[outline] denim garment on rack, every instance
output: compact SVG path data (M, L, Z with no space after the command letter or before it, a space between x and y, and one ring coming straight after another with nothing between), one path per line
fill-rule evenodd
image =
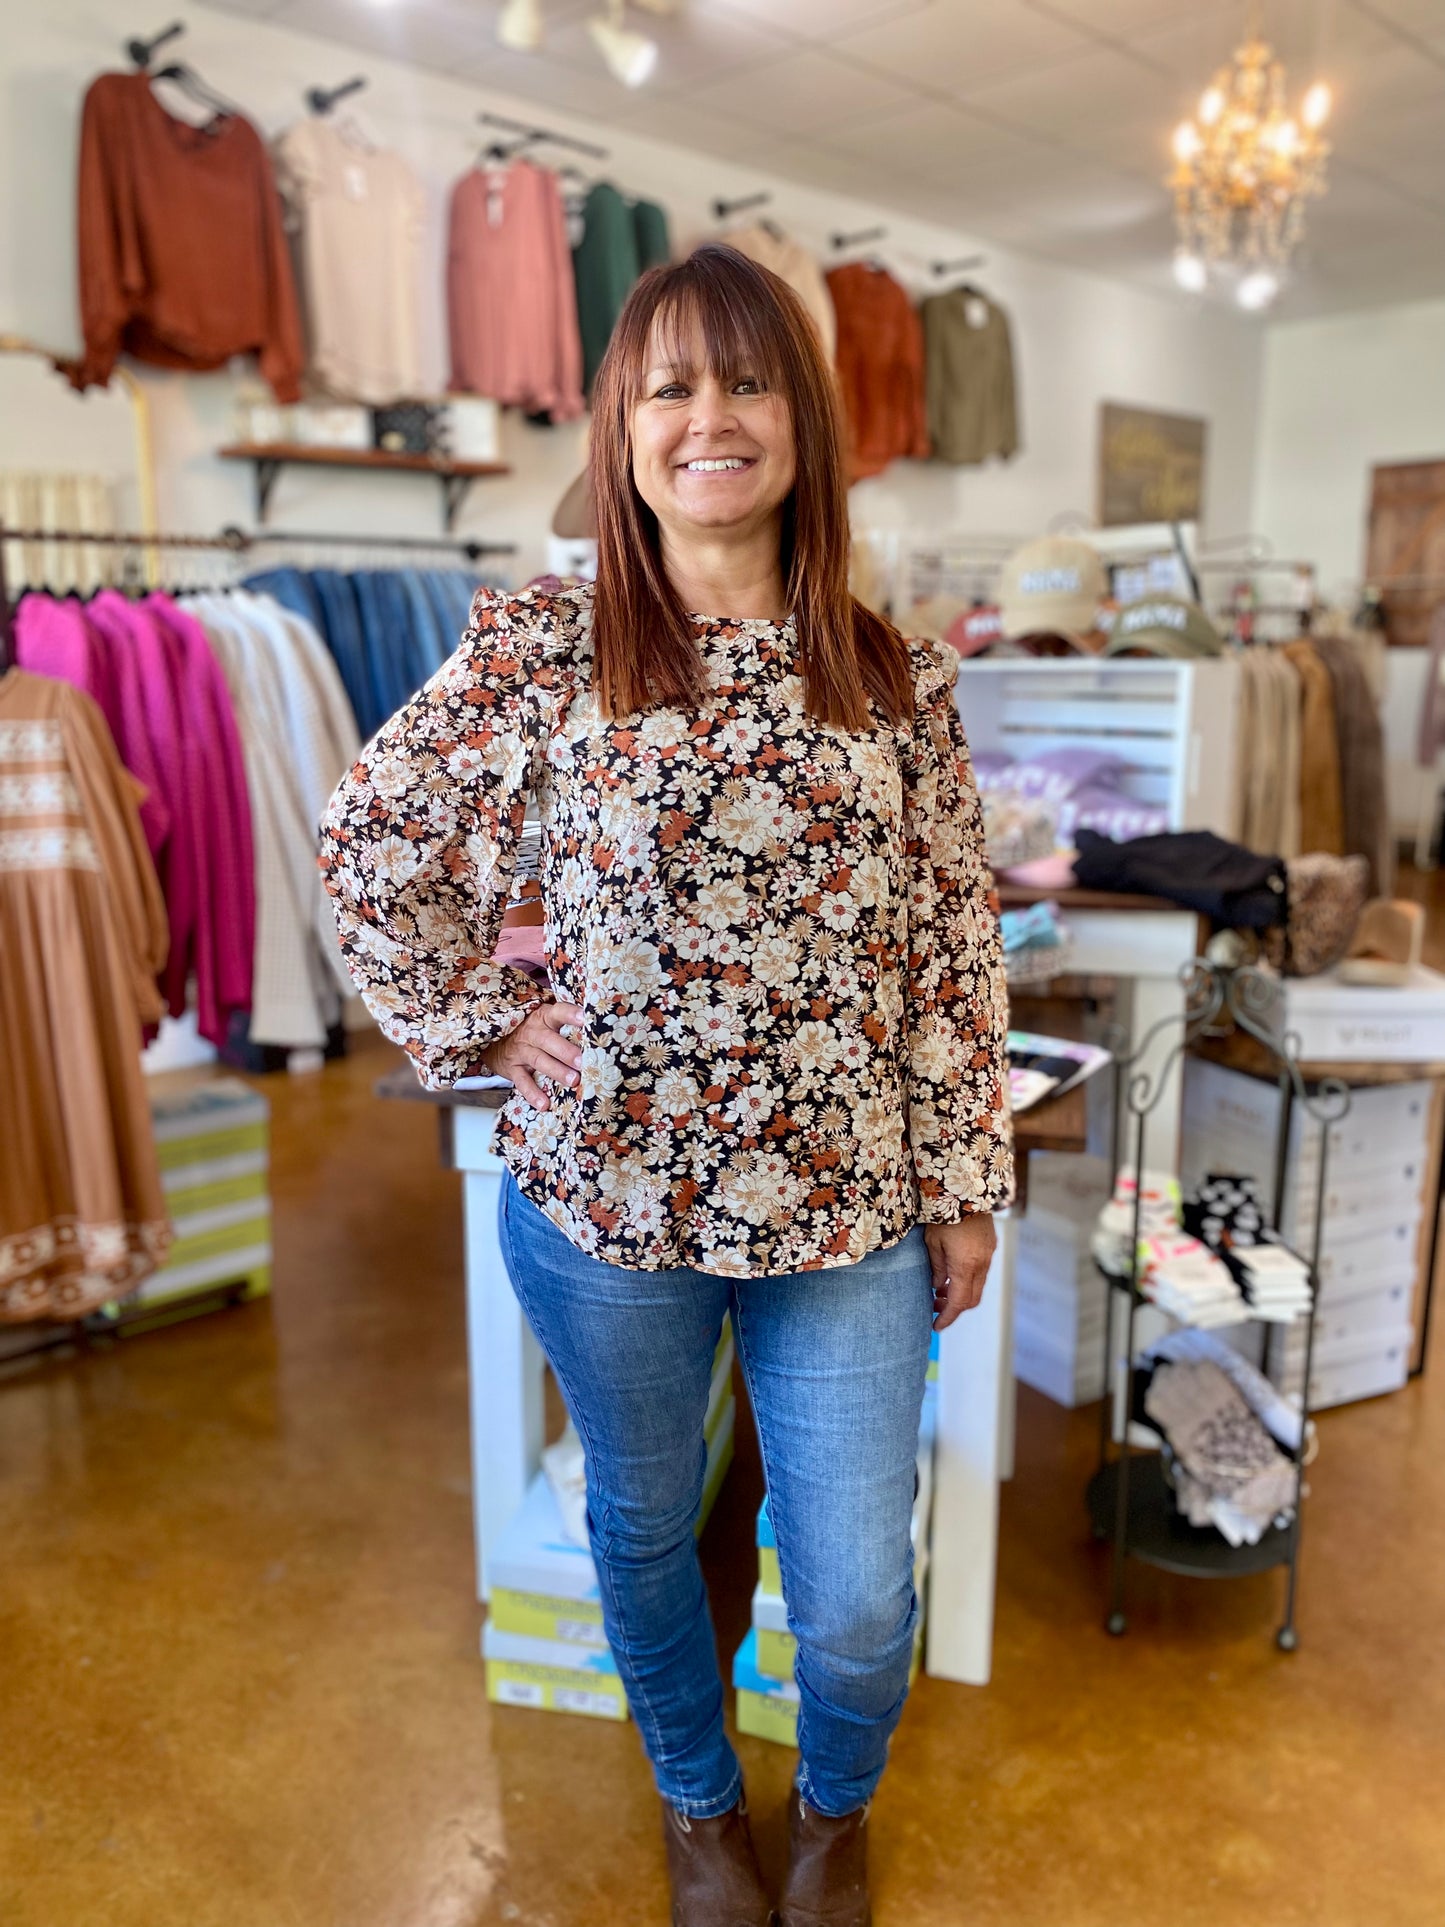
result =
M391 712L382 710L368 660L360 615L350 578L336 570L320 569L311 572L310 581L323 611L321 633L338 668L362 738L368 739Z
M407 618L389 571L367 570L356 572L351 578L356 596L369 666L383 721L402 709L414 691L409 683L405 633Z
M324 607L308 572L288 565L252 574L243 580L242 586L257 593L269 595L291 612L304 618L324 637L326 633L326 617Z
M413 671L418 689L440 667L455 646L450 639L432 599L427 593L420 572L410 569L399 577L408 606Z
M873 1795L906 1697L918 1614L911 1537L916 1452L933 1318L932 1269L922 1226L849 1266L790 1274L731 1278L688 1268L642 1271L609 1264L578 1249L521 1190L509 1168L503 1175L497 1224L503 1259L518 1299L554 1371L585 1448L588 1522L605 1629L661 1793L689 1816L716 1816L739 1797L739 1765L726 1736L714 1634L694 1539L706 1461L704 1426L713 1356L724 1317L730 1316L758 1428L790 1626L797 1638L799 1790L816 1811L835 1817L857 1810Z

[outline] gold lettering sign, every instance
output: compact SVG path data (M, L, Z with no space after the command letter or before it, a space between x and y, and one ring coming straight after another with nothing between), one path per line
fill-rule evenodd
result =
M1102 526L1115 527L1147 522L1197 520L1201 517L1206 423L1203 419L1152 411L1106 402L1101 407L1099 521Z

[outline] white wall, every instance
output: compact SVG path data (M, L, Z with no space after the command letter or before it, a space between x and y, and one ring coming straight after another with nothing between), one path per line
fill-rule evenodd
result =
M1445 458L1445 302L1437 301L1272 326L1266 337L1253 527L1271 539L1278 554L1316 563L1324 593L1359 580L1364 569L1371 469L1375 463Z
M1106 398L1206 416L1210 422L1206 524L1224 534L1243 526L1251 502L1262 332L1232 317L1006 253L984 242L565 116L548 116L550 124L593 138L612 152L606 171L626 190L662 201L682 242L706 231L711 197L775 186L774 214L800 238L818 247L831 229L882 220L891 228L886 251L903 278L922 289L929 259L983 248L989 264L981 279L1014 314L1024 450L1010 465L963 471L905 463L855 493L858 526L1032 534L1061 513L1094 509L1098 404ZM0 53L0 324L62 349L76 346L73 221L74 165L81 94L94 73L119 63L123 36L146 26L128 0L61 0L55 5L12 9ZM305 85L359 69L370 75L363 115L376 137L405 151L425 181L431 205L427 301L430 367L442 376L442 227L447 187L476 152L475 114L482 105L536 116L506 99L250 19L189 7L185 54L214 85L243 105L268 135L295 119ZM212 450L232 435L234 376L146 373L155 412L162 524L198 532L252 520L249 473L215 461ZM504 452L517 471L509 482L477 485L459 528L520 542L524 570L539 564L550 510L578 465L579 429L535 429L509 417ZM278 526L425 535L439 530L436 490L422 480L289 471L280 479L273 512ZM77 403L60 384L31 376L21 395L1 386L0 466L48 465Z

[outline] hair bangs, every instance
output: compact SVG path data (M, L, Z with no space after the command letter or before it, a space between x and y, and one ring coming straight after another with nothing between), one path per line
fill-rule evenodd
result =
M640 365L628 369L628 403L633 407L641 399L643 385L651 369L662 368L680 377L694 379L706 372L728 384L749 376L760 380L771 393L787 389L781 317L768 313L766 306L746 299L746 291L730 276L706 273L706 264L695 255L675 269L652 314Z

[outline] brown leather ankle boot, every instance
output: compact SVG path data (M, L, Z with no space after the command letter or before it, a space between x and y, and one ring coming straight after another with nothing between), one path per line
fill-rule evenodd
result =
M705 1819L683 1816L667 1799L663 1801L663 1824L672 1894L672 1927L776 1927L776 1917L766 1895L750 1831L744 1797L731 1810L715 1818Z
M781 1914L781 1927L873 1927L866 1866L866 1827L869 1805L840 1818L828 1818L811 1809L795 1788L790 1799L790 1861Z

